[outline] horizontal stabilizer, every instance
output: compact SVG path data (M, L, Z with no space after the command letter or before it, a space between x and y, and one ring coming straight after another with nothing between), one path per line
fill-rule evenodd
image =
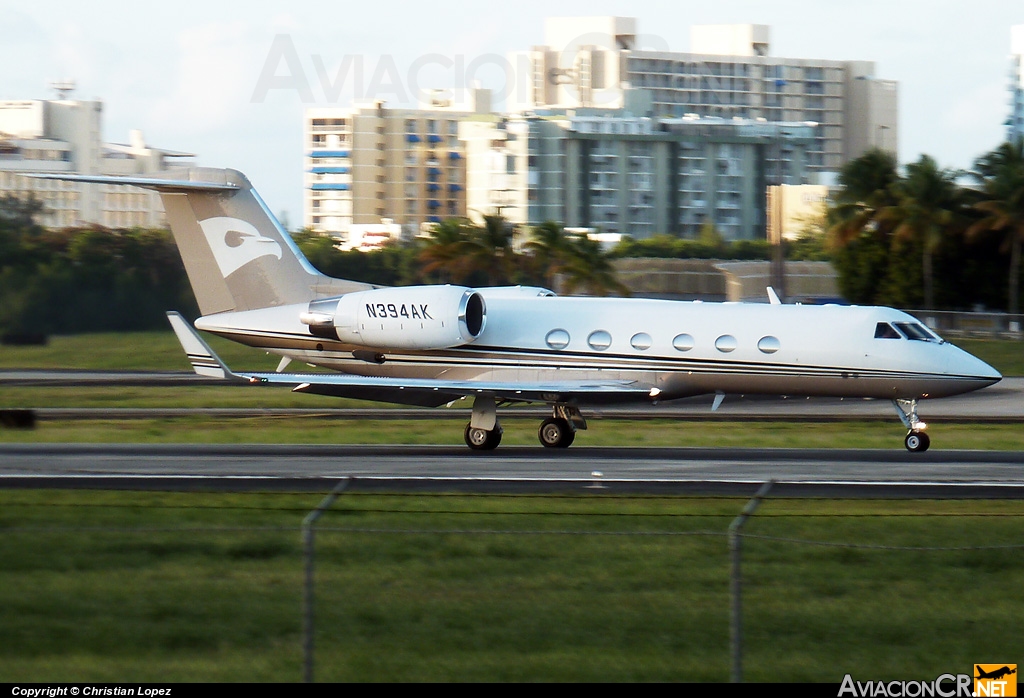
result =
M167 317L194 370L198 375L221 379L225 379L234 375L187 321L178 312L168 312Z
M201 191L211 192L234 191L240 188L237 184L221 182L178 180L149 177L62 174L58 173L46 173L44 174L30 174L25 176L41 179L49 179L88 183L135 186L165 192L178 192Z

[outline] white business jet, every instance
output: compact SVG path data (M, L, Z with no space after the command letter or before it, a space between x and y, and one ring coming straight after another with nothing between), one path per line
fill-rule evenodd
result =
M494 449L503 436L496 407L514 403L545 403L553 412L539 427L539 440L545 447L566 448L586 423L580 408L596 405L658 402L704 394L714 395L713 410L727 394L888 398L907 431L905 445L909 451L926 451L930 441L917 411L918 400L960 394L995 384L1002 376L986 363L942 340L910 315L889 308L787 305L769 290L770 304L709 303L617 298L559 297L546 289L529 287L470 288L450 285L381 288L325 276L312 268L241 172L196 167L178 174L147 177L41 175L82 182L135 185L159 192L201 312L196 328L283 356L277 373L232 372L179 314L168 313L172 325L198 374L258 384L285 384L300 392L426 406L440 406L461 398L473 397L472 416L464 431L469 448ZM336 374L284 373L291 359L337 370Z

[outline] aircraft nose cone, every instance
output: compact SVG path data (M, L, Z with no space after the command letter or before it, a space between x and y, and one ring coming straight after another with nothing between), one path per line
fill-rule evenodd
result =
M980 381L985 381L988 386L1002 380L1002 375L994 368L980 359L965 351L957 349L956 353L951 359L949 369L951 373L970 377Z

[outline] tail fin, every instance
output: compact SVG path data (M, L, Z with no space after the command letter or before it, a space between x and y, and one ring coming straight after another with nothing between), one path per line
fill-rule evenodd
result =
M281 305L307 302L316 298L372 288L370 285L330 278L316 271L305 258L242 173L230 169L193 168L186 170L139 177L80 175L41 175L42 177L75 181L133 185L158 191L201 312L205 315L228 311L243 311Z

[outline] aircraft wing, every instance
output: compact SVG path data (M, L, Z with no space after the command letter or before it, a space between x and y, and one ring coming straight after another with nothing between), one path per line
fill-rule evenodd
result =
M560 402L615 403L631 398L638 400L657 397L651 387L632 381L565 381L538 383L520 383L489 381L371 377L347 374L275 373L234 372L219 358L190 324L177 312L169 312L167 316L196 373L205 376L254 384L272 384L289 385L297 392L379 401L419 406L436 407L466 396L490 395L499 400L549 403Z

